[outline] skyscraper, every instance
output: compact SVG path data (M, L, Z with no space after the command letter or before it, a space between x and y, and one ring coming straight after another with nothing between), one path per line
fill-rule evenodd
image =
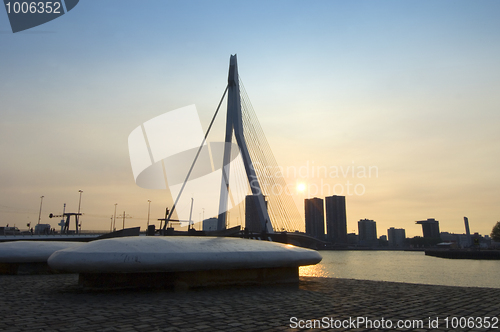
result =
M334 195L329 197L325 197L326 219L327 235L327 239L332 242L343 245L347 244L347 234L346 211L345 196L340 196Z
M311 199L305 199L305 224L306 234L317 238L323 240L325 236L324 217L324 208L323 199L317 198L316 197Z
M387 229L389 246L392 247L398 247L400 248L404 246L404 244L406 237L405 233L405 229L397 229L393 227L389 228L391 229Z
M262 232L263 230L262 226L259 219L257 209L257 196L253 195L247 195L245 198L245 226L249 232L258 233ZM265 201L266 207L267 209L267 201Z
M440 238L439 223L440 222L432 218L428 218L430 219L420 221L416 221L416 224L420 224L422 225L423 237L426 238L432 238L436 239Z
M376 222L372 220L367 219L363 219L358 221L359 241L359 245L372 246L377 246L378 244L378 240L376 226Z

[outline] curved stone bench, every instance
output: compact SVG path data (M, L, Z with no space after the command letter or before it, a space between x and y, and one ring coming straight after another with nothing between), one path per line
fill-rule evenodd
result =
M59 250L84 245L84 243L78 242L56 241L15 241L13 242L8 242L0 243L0 274L33 274L50 273L52 272L47 265L48 258L55 252Z
M158 236L154 237L141 237L119 238L94 241L79 247L65 249L53 253L47 262L51 268L59 271L80 273L80 285L85 287L100 288L186 286L190 287L227 284L290 282L298 282L298 266L317 264L322 258L318 252L285 244L236 238L206 237Z

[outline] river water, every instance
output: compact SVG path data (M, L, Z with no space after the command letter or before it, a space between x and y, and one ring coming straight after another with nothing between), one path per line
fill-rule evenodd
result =
M300 268L299 272L301 276L312 276L336 278L343 278L399 282L439 285L475 287L481 287L500 288L500 260L480 260L448 259L426 256L424 252L386 251L319 251L323 258L319 264Z

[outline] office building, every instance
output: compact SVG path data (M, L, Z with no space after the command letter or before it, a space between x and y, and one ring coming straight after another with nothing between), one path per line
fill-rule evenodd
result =
M305 226L306 234L314 237L318 239L324 240L325 236L324 215L324 208L323 199L317 198L316 197L311 199L305 199Z
M472 244L472 238L469 233L469 237L467 234L458 234L446 232L441 232L440 235L440 239L444 242L450 242L455 243L457 247L463 248L467 248L471 246Z
M247 195L245 198L245 228L247 228L249 232L258 233L263 232L263 227L260 221L257 210L258 203L257 198L259 196L253 195ZM266 205L266 209L269 202L265 201Z
M439 223L438 221L432 218L433 219L429 219L420 221L416 221L416 224L418 224L422 225L423 237L426 238L431 238L438 239L440 238Z
M327 240L334 243L343 245L347 244L347 230L346 213L346 209L345 196L340 196L334 195L329 197L325 197L326 221L327 236Z
M389 246L392 247L396 248L400 248L404 247L406 238L405 229L397 229L393 227L391 227L391 228L387 230Z
M370 247L378 245L378 240L376 226L376 222L372 220L367 219L363 219L358 221L358 232L359 236L358 241L359 245L364 246L370 246Z

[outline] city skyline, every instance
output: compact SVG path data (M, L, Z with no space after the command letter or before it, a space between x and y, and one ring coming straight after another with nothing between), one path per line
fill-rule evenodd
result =
M443 231L464 234L463 215L469 218L471 231L487 235L500 217L500 178L496 166L500 160L498 94L500 40L497 2L441 1L406 1L304 2L300 1L252 2L151 1L145 6L136 1L113 1L102 2L80 2L69 14L32 29L12 35L5 10L0 10L0 139L3 156L0 165L0 224L23 228L38 221L40 197L44 196L41 221L56 227L58 221L48 218L49 213L60 214L65 202L69 212L78 212L79 190L83 190L81 205L82 230L97 229L108 230L115 207L133 216L126 225L145 227L151 199L151 221L164 216L165 207L172 204L164 191L142 189L135 185L128 156L127 137L134 128L157 115L188 105L196 104L203 129L207 128L226 84L229 55L238 53L241 78L280 167L298 170L296 175L286 174L292 189L301 184L304 190L292 193L303 217L303 199L315 196L347 195L347 232L354 230L359 219L376 219L379 229L404 228L409 238L422 233L415 221L435 217ZM223 136L224 115L218 117L209 140L220 141ZM300 176L300 168L311 170L313 166L327 169L327 174ZM201 220L204 206L194 206L194 220ZM233 210L230 225L242 221ZM237 16L238 24L228 25L227 18Z

